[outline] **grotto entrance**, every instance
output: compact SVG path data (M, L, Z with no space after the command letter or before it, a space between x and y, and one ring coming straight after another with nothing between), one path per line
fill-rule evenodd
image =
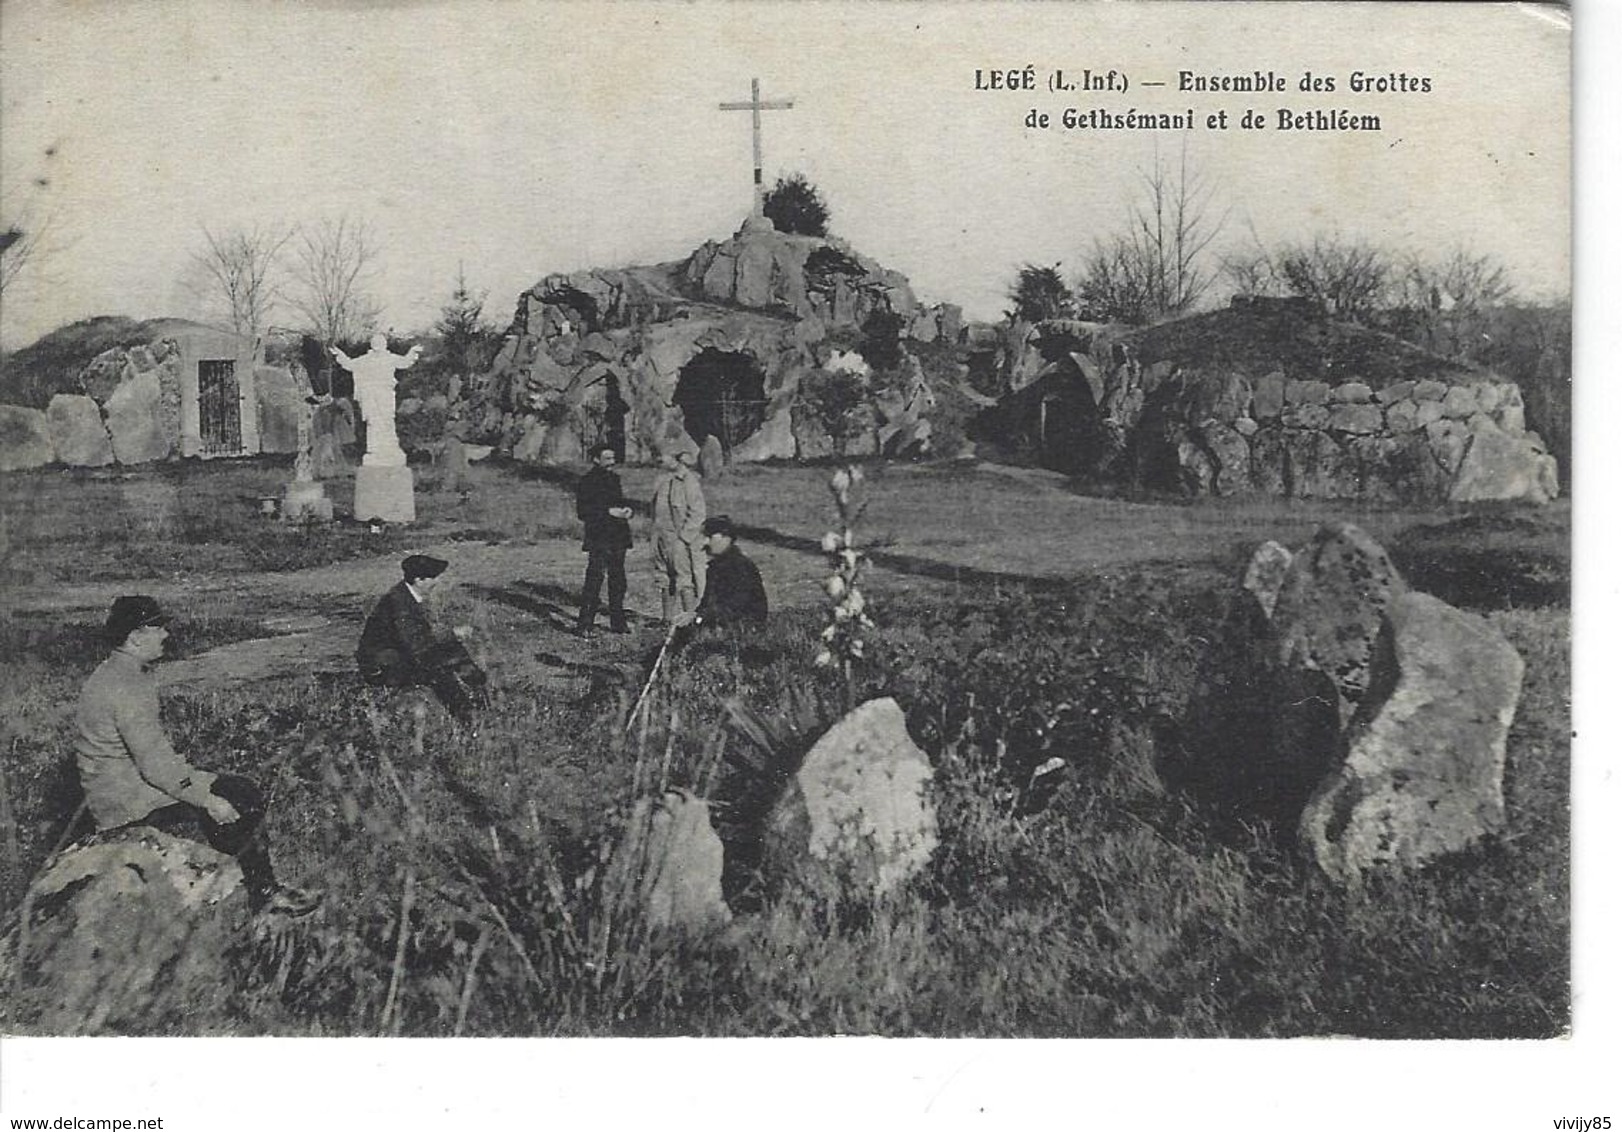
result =
M1100 418L1090 387L1074 360L1067 359L1047 369L1033 385L1037 398L1033 432L1038 462L1043 467L1073 475L1092 471L1100 453Z
M674 398L675 403L682 411L687 432L700 446L708 436L715 436L729 459L733 448L760 428L766 416L765 373L756 360L747 353L706 348L681 368Z

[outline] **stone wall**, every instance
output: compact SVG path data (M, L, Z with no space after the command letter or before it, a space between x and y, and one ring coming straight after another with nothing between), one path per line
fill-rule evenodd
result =
M184 456L205 455L199 431L197 368L199 359L228 358L236 362L241 421L241 454L294 451L297 438L297 413L304 408L295 376L285 367L254 366L254 353L233 335L190 324L167 322L168 335L140 344L106 350L94 357L79 374L80 393L56 393L45 411L0 405L0 419L15 442L0 441L0 470L15 470L57 463L72 467L142 464Z

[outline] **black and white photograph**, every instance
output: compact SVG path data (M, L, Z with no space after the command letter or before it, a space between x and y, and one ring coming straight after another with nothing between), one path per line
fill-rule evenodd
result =
M1585 12L1559 3L1071 2L102 2L6 0L0 18L0 1105L12 1128L445 1127L455 1112L526 1112L525 1077L569 1112L651 1111L649 1062L682 1107L797 1058L885 1096L870 1117L1022 1114L1084 1064L1113 1097L1103 1057L1301 1056L1342 1089L1450 1050L1446 1080L1491 1077L1504 1054L1575 1051L1602 1021L1584 1005L1582 918L1573 882L1611 867L1574 840L1573 497L1604 449L1574 449L1574 54ZM1472 1127L1607 1129L1617 1094L1573 1069L1560 1086L1474 1093L1422 1111ZM1254 1125L1408 1126L1380 1088L1344 1102L1225 1103ZM1163 1080L1089 1110L1107 1125L1208 1110ZM1614 756L1593 750L1587 804L1615 803ZM159 1085L180 1057L206 1086Z

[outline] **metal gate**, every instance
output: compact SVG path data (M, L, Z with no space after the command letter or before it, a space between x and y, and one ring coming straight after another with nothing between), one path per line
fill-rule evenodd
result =
M203 455L234 455L242 452L240 398L234 360L200 360L198 364L199 431Z

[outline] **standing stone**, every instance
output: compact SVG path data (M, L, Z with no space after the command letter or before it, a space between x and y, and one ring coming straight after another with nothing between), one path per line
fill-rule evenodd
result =
M84 395L58 394L52 397L46 411L51 442L59 461L71 467L101 467L112 463L114 458L110 438L102 419L100 410L93 399Z
M13 471L40 467L53 461L56 457L47 414L41 410L0 403L0 471Z
M700 448L699 459L700 474L706 479L717 479L724 475L726 464L725 456L719 438L712 434L706 436Z
M722 893L723 844L712 827L707 804L686 791L668 791L658 802L642 797L636 803L610 865L610 891L633 898L648 929L696 932L726 924L732 916Z
M157 371L150 370L132 377L118 386L105 401L106 421L113 451L118 462L125 465L145 463L163 459L171 455L174 439L164 430L161 383Z
M865 702L818 739L796 775L792 789L768 818L768 842L775 845L774 852L791 858L788 868L802 876L829 878L841 892L879 896L893 891L923 868L938 843L936 816L928 789L933 773L926 757L908 735L902 711L893 698Z
M1442 854L1460 850L1505 826L1503 779L1507 735L1517 707L1524 665L1512 646L1485 619L1460 611L1427 594L1405 593L1393 597L1373 665L1370 694L1348 731L1348 754L1344 764L1317 789L1302 815L1301 839L1328 876L1343 884L1354 884L1371 869L1414 869Z

